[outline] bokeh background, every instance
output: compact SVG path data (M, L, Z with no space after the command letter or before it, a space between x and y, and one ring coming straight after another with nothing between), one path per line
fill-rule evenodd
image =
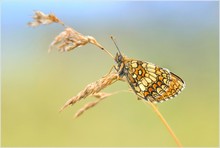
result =
M34 28L27 27L27 23L32 20L33 11L38 10L48 13L52 12L64 22L78 31L86 35L92 35L106 48L112 53L116 54L116 49L110 38L110 34L115 37L122 52L129 57L151 62L166 68L175 73L185 80L186 88L177 98L158 105L158 107L184 146L219 146L219 128L218 73L219 69L218 60L219 6L217 1L191 2L193 1L177 2L173 1L155 2L146 1L138 2L133 1L128 2L124 1L92 2L87 1L79 2L64 1L60 2L40 1L28 1L24 2L16 1L2 1L1 6L1 52L2 56L1 71L1 146L131 146L176 146L175 142L150 106L146 106L142 101L138 101L135 95L123 92L110 97L85 113L79 119L73 119L74 113L87 102L94 100L94 98L88 98L67 109L63 113L58 113L59 108L71 97L75 95L88 84L108 73L114 62L109 56L93 45L88 45L78 48L72 52L60 53L55 50L48 55L47 49L53 38L65 28L56 24ZM110 92L129 89L128 83L118 82L104 90Z

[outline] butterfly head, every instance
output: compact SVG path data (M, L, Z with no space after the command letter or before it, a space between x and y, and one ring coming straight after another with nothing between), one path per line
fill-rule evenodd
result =
M116 43L116 42L112 36L111 37L111 38L115 45L118 51L116 54L115 58L115 62L119 64L122 63L124 58L123 57Z
M121 53L117 52L115 58L115 62L118 63L118 64L123 62L123 55L122 57Z
M112 36L111 38L113 41L118 51L116 54L115 59L115 61L117 64L116 70L118 71L120 77L121 75L121 77L124 76L124 68L125 66L124 61L125 63L125 58L121 53L114 39L113 38Z

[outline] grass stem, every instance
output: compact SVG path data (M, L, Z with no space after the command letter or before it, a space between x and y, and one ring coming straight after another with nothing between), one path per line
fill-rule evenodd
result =
M182 147L182 145L178 138L177 138L175 134L167 122L158 109L154 104L149 101L142 100L146 105L148 103L153 109L159 117L162 122L165 126L171 135L178 146L178 147Z

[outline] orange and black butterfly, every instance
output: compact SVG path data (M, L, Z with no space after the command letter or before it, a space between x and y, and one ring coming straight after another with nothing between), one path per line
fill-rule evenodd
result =
M118 50L118 52L116 55L115 60L118 64L116 68L117 72L118 72L120 77L126 77L127 80L129 84L135 93L138 97L154 103L157 103L169 100L176 96L183 90L185 86L185 82L178 76L167 69L163 68L151 63L138 60L131 59L126 57L122 55L116 44L115 44Z

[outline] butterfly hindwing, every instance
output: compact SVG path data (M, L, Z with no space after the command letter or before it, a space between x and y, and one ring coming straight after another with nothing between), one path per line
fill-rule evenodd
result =
M168 70L164 68L159 67L154 64L148 62L144 62L136 60L130 60L126 62L125 66L126 70L126 74L125 75L129 84L138 97L142 98L155 103L165 101L171 98L176 96L184 87L184 83L182 79Z

